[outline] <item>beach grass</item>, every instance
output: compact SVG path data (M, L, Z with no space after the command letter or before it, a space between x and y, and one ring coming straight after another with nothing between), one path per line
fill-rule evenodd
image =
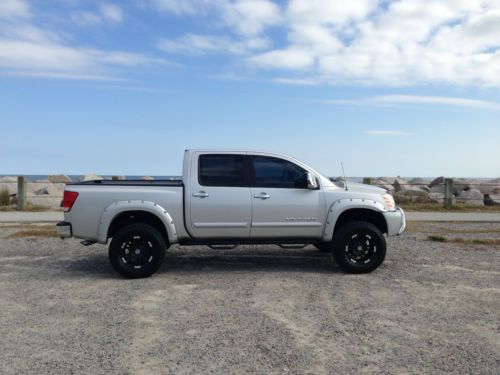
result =
M455 203L451 209L445 209L441 203L419 203L415 202L413 203L402 203L398 205L406 211L429 212L483 212L500 213L500 206L468 206L462 203Z
M23 225L2 226L1 228L12 229L20 229L5 237L5 239L33 238L55 238L59 237L56 229L55 225L34 225L27 224Z
M39 205L28 203L27 203L24 210L22 211L33 212L53 211L57 211L47 206ZM7 205L9 206L0 206L0 212L4 212L15 211L17 210L16 206L12 205Z
M10 204L10 195L8 190L6 189L1 189L0 192L0 206L4 207L5 206L9 206Z

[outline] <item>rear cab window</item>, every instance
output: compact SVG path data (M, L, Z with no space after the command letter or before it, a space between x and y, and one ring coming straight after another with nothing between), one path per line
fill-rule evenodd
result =
M238 187L242 187L246 185L245 170L245 155L231 154L203 154L199 156L198 167L198 181L201 186L215 186Z

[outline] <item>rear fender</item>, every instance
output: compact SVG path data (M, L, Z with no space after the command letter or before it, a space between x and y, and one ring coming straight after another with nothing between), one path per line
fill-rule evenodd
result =
M169 243L173 244L178 242L177 234L174 223L169 213L161 206L153 202L138 200L129 200L127 201L116 201L106 207L102 213L99 224L98 235L98 242L104 244L107 242L107 236L109 228L114 218L115 218L120 214L127 211L143 211L151 213L161 220L165 227L168 234Z
M383 213L388 212L385 208L381 203L374 200L366 199L347 198L335 201L329 208L325 227L322 238L322 242L328 242L332 240L333 236L334 229L338 219L342 213L348 210L353 209L368 209L372 210L376 212Z

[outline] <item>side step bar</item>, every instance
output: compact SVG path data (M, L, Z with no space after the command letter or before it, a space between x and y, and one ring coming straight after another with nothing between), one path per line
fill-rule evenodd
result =
M278 244L278 246L284 249L301 249L308 245L306 244Z
M218 250L229 250L234 249L239 246L237 245L239 244L210 244L212 245L208 245L211 249ZM306 244L276 244L280 247L284 249L301 249L308 245Z
M235 248L239 245L237 244L222 244L218 245L208 245L211 249L218 250L230 250Z

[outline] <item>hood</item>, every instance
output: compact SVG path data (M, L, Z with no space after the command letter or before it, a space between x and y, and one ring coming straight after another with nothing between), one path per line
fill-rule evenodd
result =
M389 192L385 189L377 186L357 183L348 181L347 186L349 191L353 192L368 193L383 195ZM337 181L339 182L334 182L335 185L344 188L344 182L342 181Z

